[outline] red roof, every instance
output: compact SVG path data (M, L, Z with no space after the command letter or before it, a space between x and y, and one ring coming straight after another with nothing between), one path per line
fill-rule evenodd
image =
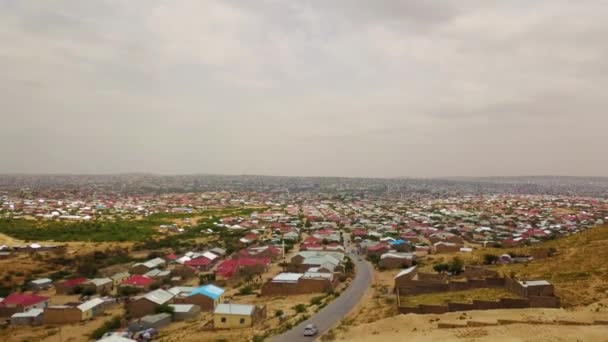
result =
M1 303L0 301L0 306L5 306L20 305L25 307L33 305L42 302L46 301L50 298L47 297L27 294L20 294L14 293L6 297Z
M165 257L169 260L176 260L178 258L176 254L172 253L168 255Z
M321 241L313 236L310 236L306 238L303 242L304 243L317 243Z
M240 257L239 259L235 259L225 260L220 263L217 268L216 273L217 274L225 278L229 278L233 276L237 269L241 267L260 265L266 266L270 264L271 260L267 258L260 258Z
M245 234L244 238L251 241L254 240L258 239L258 235L254 234L255 233L251 233L246 235Z
M367 250L370 251L377 251L388 248L384 243L380 243L373 246L368 247Z
M87 279L83 277L79 278L75 278L64 281L64 285L72 287L83 283L87 281Z
M203 256L196 258L189 261L185 261L187 262L183 263L187 266L197 267L210 265L212 261L209 259Z
M139 286L145 286L149 285L154 282L154 279L148 277L143 275L136 274L123 281L122 284L128 285Z

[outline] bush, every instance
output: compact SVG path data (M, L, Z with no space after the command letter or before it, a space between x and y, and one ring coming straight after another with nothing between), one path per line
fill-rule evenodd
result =
M311 305L319 305L322 301L324 297L322 296L316 296L318 297L313 297L310 301Z
M238 294L241 295L249 295L253 293L253 287L251 285L247 285L241 288L240 287Z
M306 312L306 306L303 304L299 304L293 307L293 308L297 313L301 313Z
M283 310L279 309L277 310L275 310L275 317L280 317L284 315L284 314Z
M433 266L433 268L436 272L441 273L447 272L449 269L450 268L448 264L444 263L438 263Z
M489 265L496 263L499 259L499 257L493 254L485 254L484 257L484 264Z
M464 261L460 258L455 256L449 264L449 272L454 273L452 274L457 274L463 271L464 265Z

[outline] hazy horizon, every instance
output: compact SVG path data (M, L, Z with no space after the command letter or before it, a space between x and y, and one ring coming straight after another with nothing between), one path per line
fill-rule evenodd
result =
M256 175L383 178L528 177L539 175L598 177L608 176L608 160L605 156L608 98L603 91L608 83L608 1L577 2L558 0L493 2L485 1L373 1L353 0L285 2L213 1L106 0L94 1L58 0L52 2L0 0L0 37L5 43L0 55L1 82L0 174L102 174L149 173L163 175Z

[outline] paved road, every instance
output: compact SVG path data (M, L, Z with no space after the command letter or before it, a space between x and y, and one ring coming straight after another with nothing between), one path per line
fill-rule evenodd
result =
M355 264L356 270L356 274L349 288L327 306L307 320L301 323L287 332L273 338L272 342L308 342L312 341L320 335L330 329L348 314L353 307L358 303L365 292L370 286L372 282L373 269L367 261L359 261L359 256L351 254L349 255ZM309 324L315 324L319 329L319 335L314 337L306 337L302 335L304 327ZM346 246L346 250L350 251L350 246Z

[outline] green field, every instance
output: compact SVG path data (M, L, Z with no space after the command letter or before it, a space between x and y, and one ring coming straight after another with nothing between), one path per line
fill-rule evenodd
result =
M105 242L128 241L144 241L150 238L156 234L154 227L164 223L163 221L149 220L117 221L112 222L106 221L70 222L44 220L43 221L20 219L0 219L0 233L10 236L17 239L28 241L54 241L58 242L79 241Z

